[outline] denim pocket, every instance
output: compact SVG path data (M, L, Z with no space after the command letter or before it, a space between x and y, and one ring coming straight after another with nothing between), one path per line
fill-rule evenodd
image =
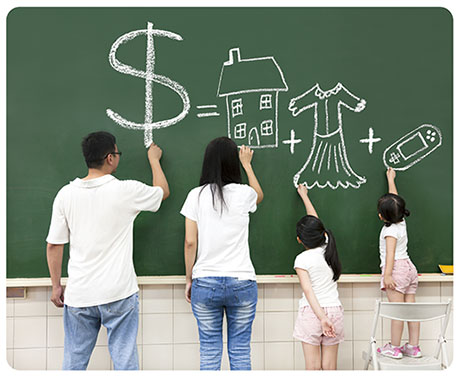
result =
M248 304L252 303L256 303L258 299L258 290L256 281L248 280L240 281L233 286L232 287L233 292L236 299L239 303Z
M74 317L78 318L81 316L89 316L90 314L90 307L78 307L66 306L69 314Z
M192 304L202 304L206 305L210 303L214 296L216 288L214 284L204 279L200 279L198 278L193 280L192 285L191 292L191 296Z
M131 311L137 306L138 306L138 293L135 293L129 297L121 300L110 303L107 304L106 307L109 312L118 315L127 313Z
M204 278L197 278L192 280L192 286L195 286L205 288L215 288L216 285L218 285L218 283L212 280L211 280Z

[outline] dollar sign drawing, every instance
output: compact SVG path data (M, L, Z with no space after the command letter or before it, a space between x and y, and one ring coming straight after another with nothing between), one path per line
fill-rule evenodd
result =
M183 40L181 36L172 32L161 30L153 29L153 23L147 22L147 29L133 31L123 35L114 42L109 53L109 61L112 67L119 72L141 78L145 80L145 119L144 123L138 123L127 120L117 113L110 109L106 110L107 115L120 126L131 129L140 129L144 130L144 141L145 147L149 147L153 141L153 134L152 130L167 127L175 124L185 118L189 111L190 107L190 100L185 88L178 83L164 76L160 75L154 73L155 61L155 52L153 40L154 36L166 37L174 40L181 41ZM182 112L173 118L155 122L153 122L153 100L152 89L153 81L166 86L176 92L181 98L183 105ZM147 35L146 66L145 71L138 70L131 66L121 63L116 57L116 52L120 45L133 39L141 35Z

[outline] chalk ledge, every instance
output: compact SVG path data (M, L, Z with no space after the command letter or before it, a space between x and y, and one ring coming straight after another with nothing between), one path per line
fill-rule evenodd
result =
M153 285L158 284L162 285L171 284L185 284L185 276L139 276L137 279L139 285ZM51 278L15 278L6 280L6 287L41 287L51 286ZM338 282L339 283L365 283L380 282L381 274L342 274ZM257 275L257 283L263 284L282 283L299 283L297 275ZM419 275L419 282L453 282L453 275L444 275L440 273L423 273ZM67 278L62 278L62 284L65 285L67 281Z

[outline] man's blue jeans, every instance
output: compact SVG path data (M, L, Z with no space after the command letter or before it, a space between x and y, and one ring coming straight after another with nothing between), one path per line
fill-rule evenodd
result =
M138 293L127 298L107 304L83 308L64 306L64 328L65 334L63 370L82 370L86 369L96 342L101 325L107 328L109 352L116 370L138 370L138 358L136 341L138 329L139 307Z
M258 293L256 281L245 280L229 277L206 277L193 279L191 293L192 310L198 324L200 343L200 370L220 370L223 346L222 333L223 316L225 311L227 317L228 353L231 370L251 370L250 345L252 326L255 315Z

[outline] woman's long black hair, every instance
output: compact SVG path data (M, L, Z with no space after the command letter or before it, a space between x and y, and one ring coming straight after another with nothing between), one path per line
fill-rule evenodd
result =
M306 248L310 249L323 246L327 243L324 256L327 263L331 268L333 272L333 280L337 281L341 274L342 267L339 258L334 237L331 231L326 229L320 219L314 216L306 215L297 222L296 232L298 237ZM328 238L328 243L325 235L326 233Z
M238 148L234 141L227 137L220 137L211 141L208 145L205 151L201 175L199 185L204 187L209 184L212 194L213 207L215 208L216 201L220 200L222 212L226 204L223 195L223 186L230 183L241 183L241 174L239 160Z
M394 223L397 223L403 220L404 217L408 217L410 215L410 211L405 207L406 205L404 200L401 196L391 193L387 193L382 196L378 201L378 212L383 218L385 226L389 226Z

